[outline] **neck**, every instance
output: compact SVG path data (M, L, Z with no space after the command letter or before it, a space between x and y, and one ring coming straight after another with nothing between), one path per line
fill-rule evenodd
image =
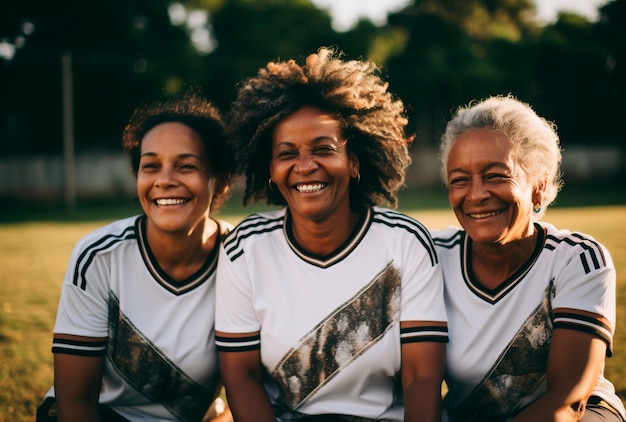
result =
M338 218L328 219L321 221L314 221L306 219L300 219L291 217L291 233L294 239L301 248L316 255L325 256L333 252L349 239L359 222L361 214L353 211L349 211Z
M208 218L187 233L175 232L167 232L159 231L148 222L146 232L148 245L160 267L171 277L177 280L185 279L194 273L202 267L213 250L218 236L219 226L215 220Z
M482 285L492 290L496 288L503 283L524 265L532 256L536 246L538 231L534 230L530 235L521 239L504 244L492 243L473 242L472 245L471 265L473 274Z

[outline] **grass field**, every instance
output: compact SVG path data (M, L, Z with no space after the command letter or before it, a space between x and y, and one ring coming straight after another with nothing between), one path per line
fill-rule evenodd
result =
M31 215L25 215L0 218L0 422L13 422L32 421L39 401L52 383L51 335L61 283L71 249L78 239L90 231L108 222L129 214L129 210L99 208L97 212L93 210L77 213L68 217L60 211L56 214L31 211ZM557 226L591 234L611 251L618 272L618 319L613 358L607 360L606 374L614 383L621 397L626 399L626 204L570 208L566 207L550 209L545 218ZM453 214L445 208L437 209L443 203L437 198L428 207L418 199L416 204L405 201L406 206L400 208L432 228L443 228L456 223ZM245 214L239 207L226 208L221 217L235 223Z

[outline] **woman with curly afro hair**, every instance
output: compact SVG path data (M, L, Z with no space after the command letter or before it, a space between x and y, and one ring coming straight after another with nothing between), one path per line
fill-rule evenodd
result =
M375 64L360 60L344 60L334 51L323 47L300 64L293 60L271 62L241 84L228 118L228 130L237 154L239 170L246 178L244 204L263 198L280 209L247 216L225 240L218 267L216 333L221 369L233 415L236 421L317 420L331 421L404 420L439 421L447 333L441 272L428 231L417 221L394 210L409 160L403 103L390 93Z

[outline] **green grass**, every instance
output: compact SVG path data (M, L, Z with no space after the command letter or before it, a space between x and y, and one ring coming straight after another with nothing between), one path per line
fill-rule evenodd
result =
M129 200L115 205L97 204L79 204L75 212L67 214L60 205L46 207L23 205L0 212L0 422L32 421L38 403L52 383L52 371L51 336L61 284L71 250L80 237L110 221L139 212L138 206ZM546 219L557 226L585 232L593 236L610 249L618 274L618 318L614 349L615 356L607 360L606 373L622 398L626 398L626 202L618 201L620 205L567 207L568 201L586 199L589 205L594 205L593 195L573 195L559 200L558 206L548 211ZM407 192L402 193L400 209L414 216L429 227L442 228L457 222L448 207L442 191ZM262 203L250 208L241 208L239 198L234 198L219 215L234 224L252 210L268 209ZM614 195L608 198L597 192L595 200L599 203L615 203Z

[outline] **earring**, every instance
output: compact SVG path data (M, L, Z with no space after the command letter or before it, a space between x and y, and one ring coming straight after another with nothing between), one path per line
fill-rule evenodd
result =
M357 173L356 180L356 184L359 184L361 179L361 177L360 173L361 172Z
M273 183L271 177L268 180L268 186L269 190L273 190L274 188Z
M542 208L540 203L537 203L533 205L533 209L534 213L538 213L540 212Z

